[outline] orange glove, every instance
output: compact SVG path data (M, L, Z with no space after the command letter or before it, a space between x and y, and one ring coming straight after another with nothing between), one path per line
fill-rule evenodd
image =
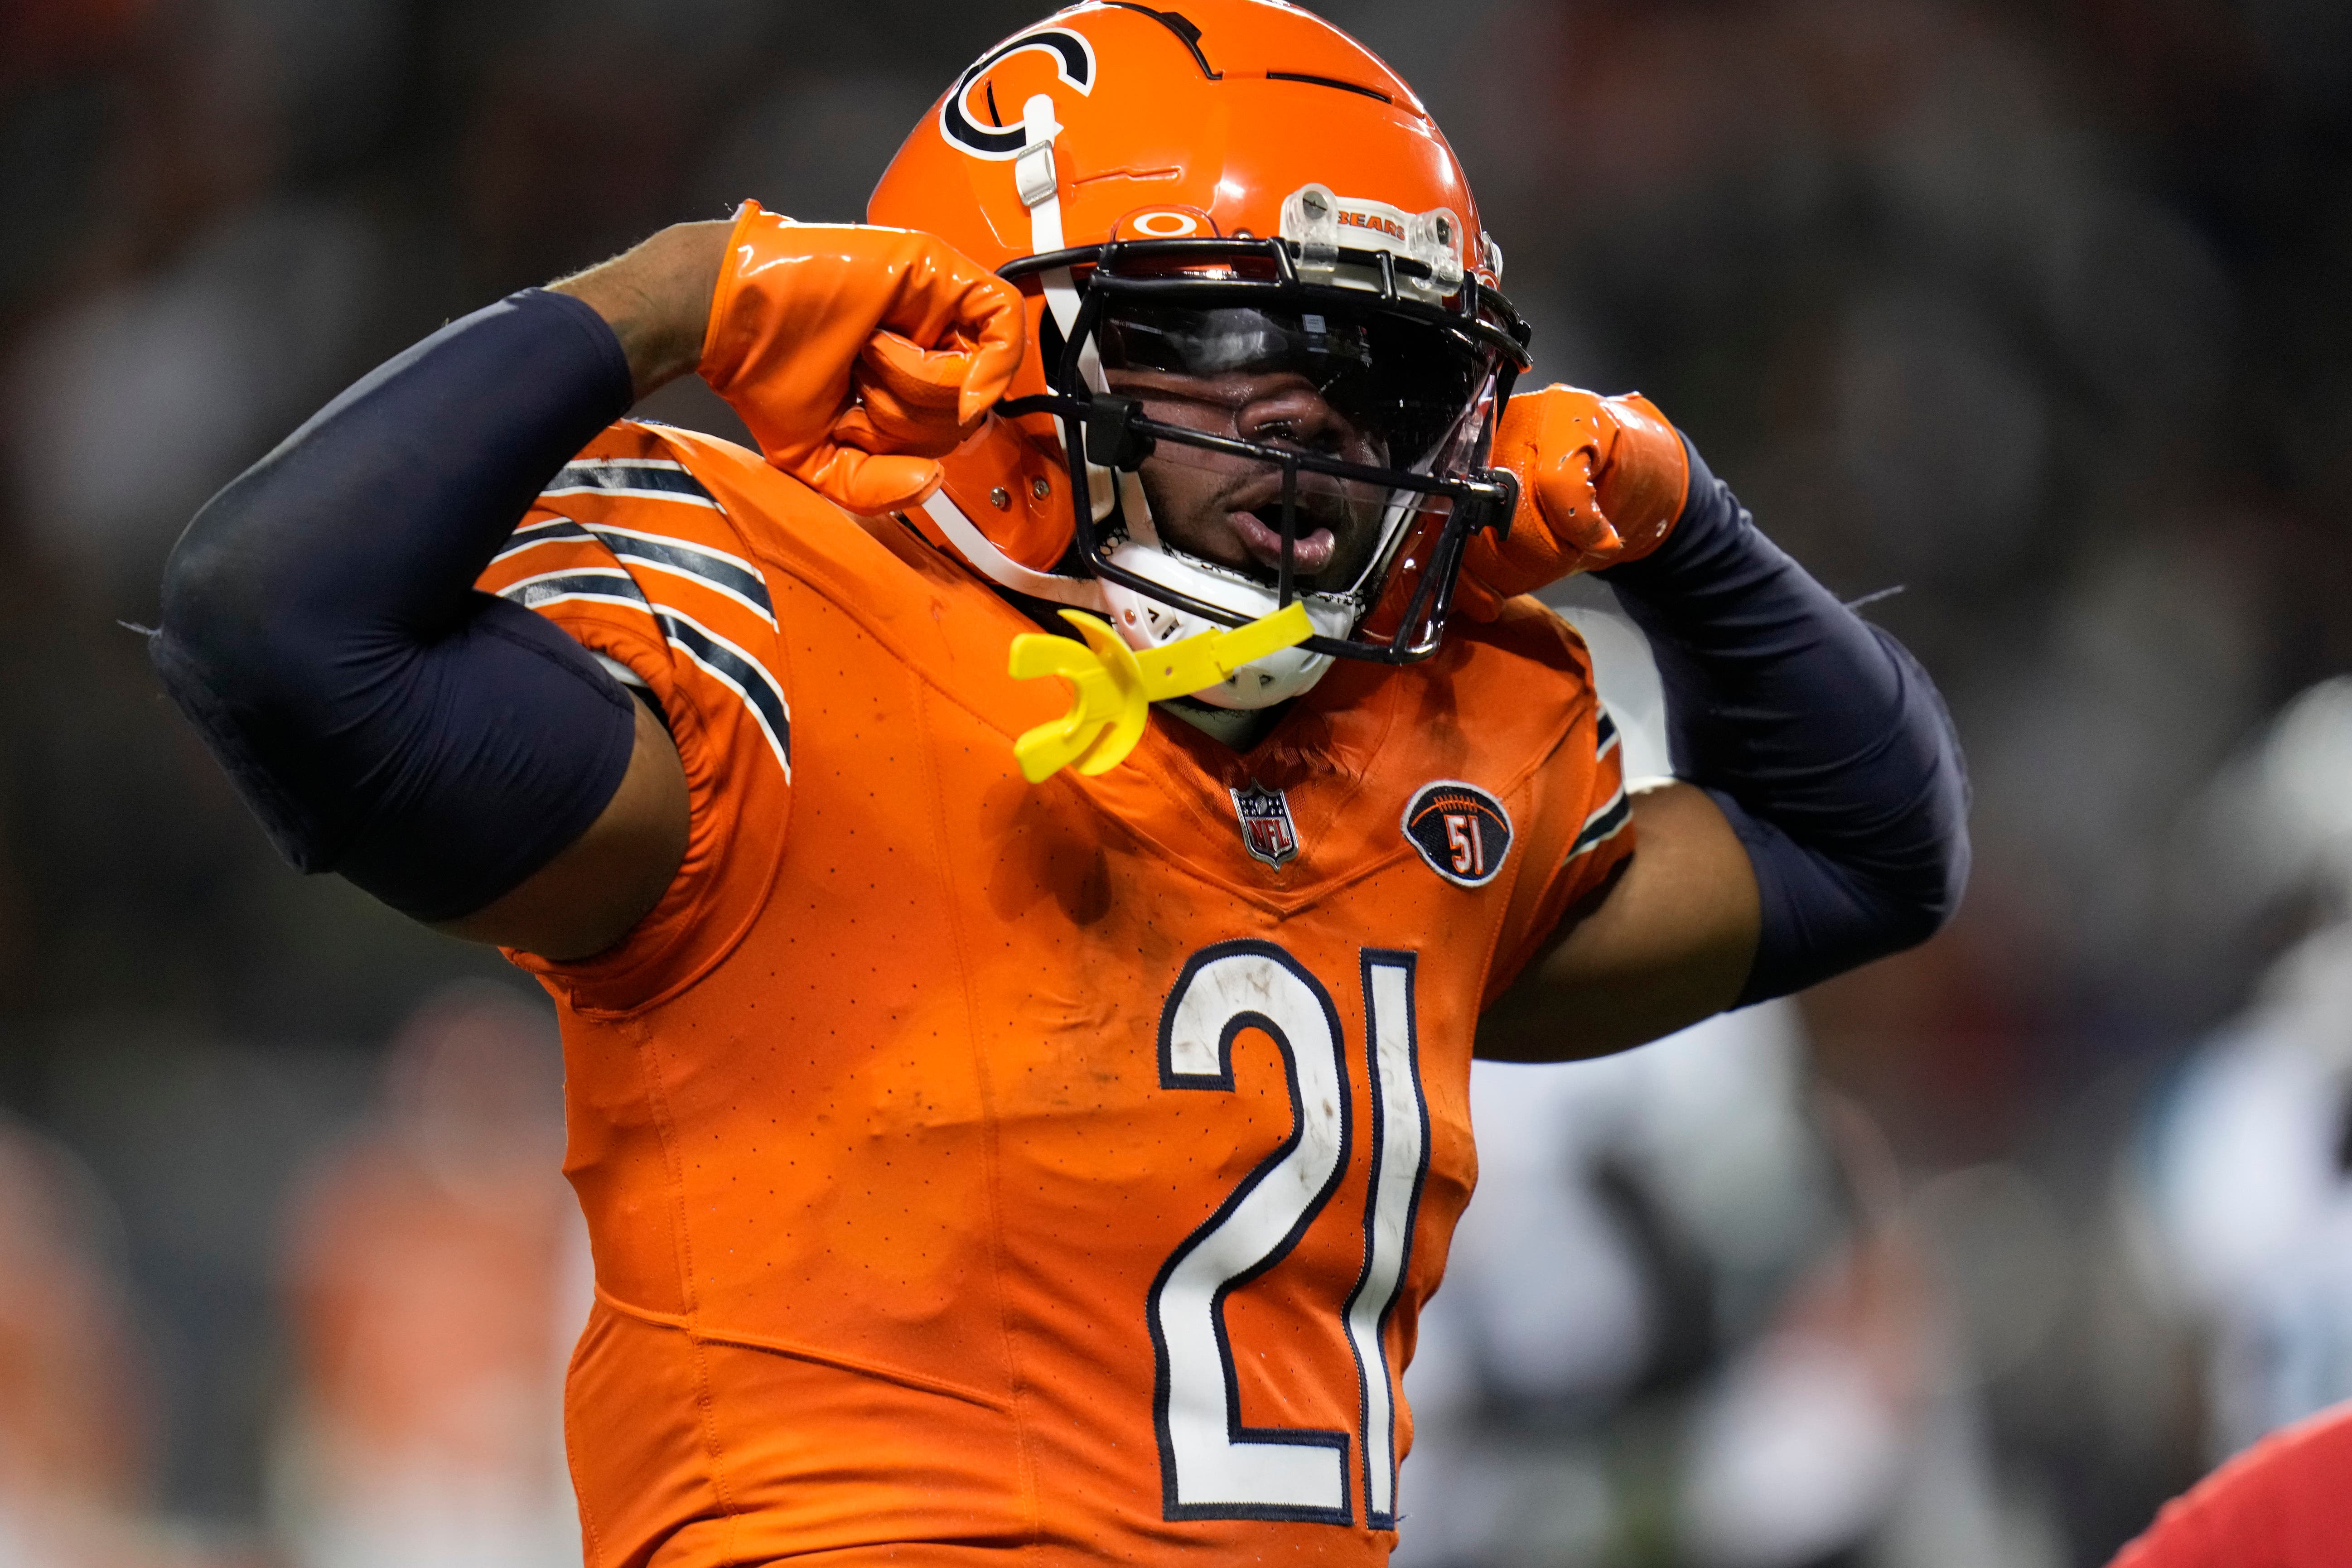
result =
M1496 617L1506 598L1534 591L1565 576L1641 559L1664 542L1682 510L1689 479L1687 454L1680 437L1651 402L1635 393L1612 398L1558 384L1510 398L1500 419L1492 461L1516 473L1523 488L1507 540L1482 531L1467 546L1454 603L1460 611L1484 622Z
M867 226L801 225L747 202L740 209L713 300L699 366L701 376L740 414L770 462L853 512L872 515L917 503L935 490L942 476L936 459L955 448L1008 388L1024 353L1024 315L1018 292L938 238L911 231Z

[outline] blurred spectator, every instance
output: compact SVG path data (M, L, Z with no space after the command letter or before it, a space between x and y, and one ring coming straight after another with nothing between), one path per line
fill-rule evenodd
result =
M154 1387L119 1275L119 1241L110 1206L79 1160L12 1120L0 1121L0 1561L15 1568L224 1568L228 1560L176 1537L151 1516Z
M354 332L380 280L381 239L360 215L316 204L286 204L243 211L199 236L174 265L152 277L97 294L52 320L26 349L9 413L14 465L40 543L110 580L125 568L146 575L187 518L243 456L269 444L332 393L352 360Z
M0 1488L11 1515L61 1501L73 1508L121 1509L135 1501L142 1492L151 1432L143 1361L110 1259L105 1202L76 1160L13 1121L0 1124Z
M1620 1058L1540 1068L1480 1063L1472 1079L1482 1173L1407 1376L1416 1438L1399 1486L1407 1519L1396 1562L1419 1567L1653 1563L1709 1568L1813 1568L1860 1552L1903 1568L2055 1567L2064 1557L2054 1523L2030 1496L2011 1495L1988 1451L1951 1266L1949 1213L1969 1200L1935 1184L1906 1207L1890 1156L1867 1119L1853 1107L1813 1100L1793 1007L1773 1005L1719 1018ZM2048 1331L2050 1306L2013 1290L2000 1305Z
M1780 1005L1712 1022L1636 1053L1591 1062L1542 1066L1478 1063L1472 1075L1472 1113L1480 1152L1479 1187L1450 1247L1446 1282L1424 1313L1406 1382L1415 1440L1399 1483L1403 1511L1399 1564L1612 1563L1651 1521L1639 1516L1672 1492L1682 1464L1675 1441L1632 1444L1622 1417L1640 1405L1654 1426L1664 1405L1683 1405L1729 1341L1746 1341L1838 1223L1822 1146L1803 1120L1793 1009Z
M2242 1449L2266 1433L2352 1396L2352 678L2338 678L2309 689L2284 711L2257 748L2221 775L2208 816L2233 872L2219 892L2242 912L2290 901L2317 919L2317 926L2274 963L2252 1004L2201 1047L2166 1089L2152 1114L2126 1202L2144 1205L2155 1221L2159 1291L2186 1310L2207 1336L2208 1453L2217 1459Z
M293 1212L286 1273L299 1365L298 1394L278 1441L278 1521L299 1568L406 1568L577 1563L581 1553L560 1428L562 1370L590 1303L583 1226L560 1171L562 1143L560 1058L548 1018L502 988L466 984L429 1001L400 1033L387 1061L380 1107L367 1126L313 1169Z

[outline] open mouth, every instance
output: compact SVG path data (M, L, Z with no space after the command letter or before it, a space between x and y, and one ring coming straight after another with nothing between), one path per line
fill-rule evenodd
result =
M1358 517L1347 496L1301 486L1294 499L1293 574L1297 578L1310 580L1330 570L1339 553L1342 531L1352 531ZM1282 484L1278 476L1255 476L1226 495L1223 507L1237 542L1255 563L1278 574L1282 559Z
M1280 509L1278 502L1262 509L1273 514L1273 522L1262 520L1256 511L1237 510L1227 514L1235 534L1245 550L1259 563L1278 572L1282 563L1283 539L1279 525ZM1329 527L1317 527L1299 534L1293 542L1293 572L1298 577L1312 577L1328 568L1337 551L1337 540ZM1300 522L1309 521L1301 508L1297 518Z

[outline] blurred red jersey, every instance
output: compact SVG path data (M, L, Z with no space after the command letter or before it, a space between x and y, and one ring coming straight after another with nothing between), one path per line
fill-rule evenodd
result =
M2269 1436L2229 1461L2181 1496L2167 1503L2149 1530L2117 1554L2110 1568L2340 1568L2352 1562L2352 1404L2346 1404Z
M548 615L648 688L677 739L694 799L691 843L674 888L618 949L580 964L519 957L557 996L567 1046L570 1174L589 1216L600 1300L570 1374L569 1441L593 1563L968 1563L1016 1548L1033 1563L1152 1560L1185 1549L1232 1560L1380 1563L1394 1541L1398 1462L1411 1436L1398 1380L1475 1176L1466 1090L1475 1017L1632 848L1614 739L1574 633L1530 601L1399 671L1343 663L1245 754L1160 716L1129 762L1100 776L1022 781L1011 741L1068 706L1061 683L1012 680L1007 647L1035 624L896 521L856 522L738 447L678 430L617 425L562 473L481 584Z

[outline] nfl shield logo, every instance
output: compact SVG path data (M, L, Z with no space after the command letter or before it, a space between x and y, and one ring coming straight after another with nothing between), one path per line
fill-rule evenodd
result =
M1297 844L1293 820L1283 791L1264 788L1253 781L1246 787L1229 790L1238 816L1244 846L1252 856L1271 866L1279 867L1297 857Z

